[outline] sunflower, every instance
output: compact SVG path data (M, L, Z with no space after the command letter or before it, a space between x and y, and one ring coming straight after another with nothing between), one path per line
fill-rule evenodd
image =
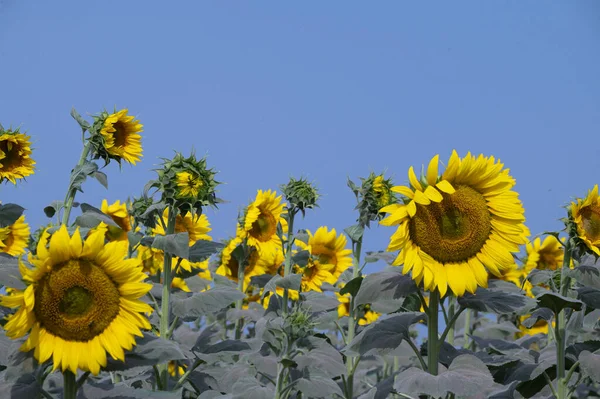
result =
M177 173L176 178L178 190L177 195L178 198L185 198L189 197L193 198L197 198L201 188L203 185L202 179L198 176L183 170L183 172Z
M385 179L383 175L377 175L374 179L372 185L372 190L379 209L390 204L393 200L393 195L391 191L391 185L390 181Z
M192 246L197 240L211 240L211 236L207 234L212 230L209 221L205 214L200 215L196 214L193 216L189 211L184 217L180 214L176 215L175 229L175 233L187 232L189 236L189 245ZM164 235L165 231L162 226L162 223L157 223L155 227L153 228L152 233L156 235ZM167 207L163 213L162 219L165 225L167 225L169 216L169 211Z
M527 328L521 324L524 321L530 317L530 315L524 315L519 317L519 321L518 323L520 331L516 335L518 339L526 335L532 336L538 334L548 334L549 330L549 326L547 320L539 319L531 328ZM552 322L552 327L556 326L554 320Z
M363 306L362 316L358 320L358 325L367 325L375 321L379 318L381 314L373 311L368 304ZM336 296L339 302L338 308L337 310L339 319L345 316L349 316L350 304L350 294L341 295L336 292Z
M18 131L4 130L0 129L0 182L7 180L16 185L16 179L21 179L34 173L34 169L35 161L29 157L32 151L31 146L30 137Z
M403 274L412 271L413 279L418 283L423 282L425 290L438 290L442 296L446 294L448 286L456 296L462 296L466 291L474 293L478 286L487 287L488 272L498 277L515 263L512 254L519 251L519 245L525 244L529 232L524 223L524 210L516 192L512 190L515 182L504 165L492 157L474 156L468 153L462 160L454 150L444 173L438 178L438 154L431 160L422 182L417 179L412 166L409 170L410 187L398 186L391 189L407 197L406 204L393 204L380 210L391 214L379 223L387 226L398 225L397 231L391 236L388 251L401 250L393 265L403 265Z
M304 267L295 266L294 271L297 274L302 274L301 287L303 292L312 291L322 292L322 286L324 283L333 284L337 283L337 278L332 274L333 266L332 264L309 261L308 265Z
M277 234L277 227L280 223L284 233L287 233L287 223L282 216L287 211L283 209L286 204L281 202L282 196L276 196L275 192L270 190L266 191L259 190L255 199L247 208L244 219L240 229L241 238L246 238L249 245L256 247L259 252L273 252L282 246L281 240Z
M135 343L135 336L142 336L141 329L150 329L150 323L144 314L152 311L151 307L138 299L151 289L152 285L142 282L146 277L137 259L125 259L129 245L122 240L105 244L105 232L100 229L93 232L83 242L78 228L71 237L64 224L50 238L48 233L44 232L37 246L37 254L29 256L29 262L35 266L29 270L23 263L19 264L23 281L28 285L24 291L16 291L9 295L0 297L0 303L4 306L17 309L4 326L7 336L15 339L30 333L20 349L26 352L34 349L34 356L41 364L52 357L55 369L70 370L75 374L78 368L96 375L107 362L107 352L113 359L124 361L124 350L131 350Z
M236 237L228 242L221 252L219 266L216 270L215 273L226 277L238 283L239 264L238 260L233 255L233 251L242 243L242 239L240 237ZM250 254L247 264L244 270L244 292L250 283L251 277L268 273L263 267L270 264L269 259L273 255L269 253L261 255L257 250L253 250ZM262 256L266 257L267 261L259 262Z
M173 377L179 377L183 375L188 367L187 364L179 362L180 361L169 361L168 364L168 370L169 374Z
M106 117L101 128L100 133L104 142L104 148L109 155L117 159L122 159L134 165L141 160L142 154L141 137L138 133L142 132L143 125L133 116L127 115L128 109L123 109Z
M0 252L3 252L13 256L16 256L24 253L28 245L30 230L29 225L25 221L25 216L21 215L12 225L6 227L0 228Z
M347 244L347 238L342 234L338 236L335 229L328 230L327 226L321 226L316 231L314 235L308 230L309 240L305 243L297 239L296 243L300 249L309 251L312 259L319 269L326 270L334 276L334 284L341 274L352 265L351 250L345 248Z
M103 199L101 207L101 211L111 217L111 218L118 226L118 228L113 226L108 226L107 237L110 241L121 240L127 240L128 237L127 233L132 230L131 222L131 218L128 212L126 203L122 203L118 200L109 206L107 199Z
M556 270L562 267L564 255L562 244L554 235L549 235L543 240L543 243L539 237L534 240L533 243L527 243L526 247L527 255L527 261L525 265L525 270L529 272L534 269L547 270Z
M571 213L577 228L577 235L585 244L587 248L598 256L600 256L600 198L598 194L598 185L595 185L593 189L589 190L585 200L577 199L577 203L571 202Z

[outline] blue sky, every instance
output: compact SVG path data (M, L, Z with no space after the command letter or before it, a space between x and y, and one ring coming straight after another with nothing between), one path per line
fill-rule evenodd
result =
M323 197L319 208L298 225L312 230L323 224L341 230L355 222L354 197L345 181L387 169L399 185L407 181L407 170L412 164L418 169L437 153L446 161L453 149L497 156L510 168L526 209L527 223L533 233L561 228L562 207L574 196L581 196L599 180L600 164L600 3L594 0L571 2L537 2L533 1L412 3L384 1L370 4L354 2L160 2L144 1L62 2L0 0L0 122L5 126L20 126L34 138L37 173L19 186L2 185L0 197L3 203L15 202L27 207L27 220L35 226L48 222L41 209L53 200L63 199L71 170L81 152L80 130L68 113L73 106L82 114L93 114L105 108L126 107L144 123L144 159L137 167L109 165L109 190L90 180L77 200L98 205L104 197L111 201L139 195L160 157L170 157L174 150L208 155L209 164L219 170L220 196L230 202L208 213L216 240L233 234L237 210L254 197L257 189L276 188L291 176L306 176L320 187ZM366 250L384 249L392 228L378 227L366 234Z

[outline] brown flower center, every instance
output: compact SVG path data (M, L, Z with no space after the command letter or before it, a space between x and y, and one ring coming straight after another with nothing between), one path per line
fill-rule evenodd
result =
M250 232L250 235L260 241L263 242L269 241L276 232L277 230L277 222L274 217L272 213L261 210L261 212L257 219L252 225Z
M596 242L600 240L600 206L596 205L591 205L585 207L581 209L580 213L582 217L583 228L585 232L587 238L592 242Z

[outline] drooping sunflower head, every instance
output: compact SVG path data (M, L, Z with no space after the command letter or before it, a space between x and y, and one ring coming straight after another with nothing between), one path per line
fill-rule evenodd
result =
M20 264L22 279L28 287L23 291L14 291L9 295L1 296L0 304L18 310L8 318L5 328L8 337L17 338L30 334L21 347L22 351L34 350L34 356L41 364L52 357L54 369L71 370L74 374L79 369L97 374L107 361L107 353L116 360L124 361L124 350L130 350L135 344L135 336L142 336L141 329L150 329L150 324L145 314L151 312L153 308L138 299L151 289L151 285L143 282L146 277L137 259L127 259L128 242L118 241L105 244L105 232L97 228L83 242L78 229L71 237L64 225L49 238L48 232L44 233L38 244L36 255L28 257L33 269Z
M288 183L280 187L281 190L290 208L295 212L296 210L301 211L304 216L305 214L305 209L312 209L318 206L317 202L320 196L317 189L314 184L310 182L305 178L301 178L297 180L292 177Z
M310 252L311 258L309 265L313 264L318 270L327 270L334 276L334 284L341 274L352 265L351 250L346 248L347 242L345 235L341 234L338 235L335 229L330 230L325 226L320 226L313 235L310 231L307 231L308 235L308 239L306 243L296 239L296 243L300 249Z
M287 233L287 222L283 216L286 212L284 204L281 196L277 196L275 192L270 190L266 191L258 190L256 198L246 209L241 221L239 231L239 235L243 238L247 239L248 244L256 248L261 253L272 253L282 246L281 240L277 232L280 224L284 234Z
M101 207L101 211L110 216L113 221L118 225L118 228L113 226L108 226L107 237L110 241L119 240L127 240L128 238L127 233L132 230L131 220L126 203L122 203L118 200L112 204L109 205L107 200L103 199Z
M588 192L587 196L583 199L577 199L576 203L572 201L569 211L570 216L567 225L571 237L577 238L577 241L581 243L583 248L588 252L593 253L597 256L600 256L600 198L598 194L598 185L595 185L593 189Z
M32 152L31 145L30 136L22 133L18 129L14 130L9 129L5 130L0 126L0 182L9 181L16 185L16 179L22 179L33 174L35 162L30 156Z
M358 203L356 208L359 212L359 216L358 221L360 225L369 227L371 221L377 221L382 219L386 215L379 210L389 205L396 203L397 199L391 189L393 185L391 179L386 179L383 174L376 175L372 171L367 178L361 178L362 184L358 186L350 180L348 180L348 185L354 193L357 199Z
M141 136L139 133L143 131L143 126L134 116L128 115L128 109L123 109L110 114L106 111L95 117L92 131L98 132L92 135L92 142L95 159L102 158L107 164L112 158L120 164L122 160L134 165L142 159L142 153Z
M178 208L180 213L185 214L188 212L202 214L202 208L206 206L214 206L221 201L216 197L215 188L219 183L215 179L216 172L212 169L207 168L206 158L197 159L194 153L185 159L181 153L176 153L172 159L165 159L161 168L157 170L158 178L152 185L161 191L162 195L162 201L168 205L172 205Z
M543 241L538 237L532 242L526 244L527 260L525 266L525 271L528 273L534 269L547 270L556 270L562 267L563 259L564 258L563 245L554 235L548 235Z
M30 230L29 226L25 221L25 216L21 214L13 224L5 227L0 227L0 252L6 253L13 256L17 256L24 253L28 245Z
M212 240L211 236L208 234L212 229L205 213L200 215L196 214L186 213L185 215L179 214L176 216L175 227L175 233L180 233L187 232L189 236L189 245L192 246L197 240ZM165 231L161 223L156 223L155 227L151 230L153 234L164 235ZM169 210L165 209L162 216L163 222L167 226L169 215Z
M466 291L474 293L478 286L487 287L488 272L498 277L515 263L512 254L519 251L519 245L525 244L530 231L525 226L524 210L516 192L512 190L515 182L504 165L492 157L467 155L461 159L454 150L443 174L438 176L438 158L437 154L429 163L426 174L420 181L416 176L412 167L408 170L410 186L399 186L391 188L405 197L404 203L389 205L380 211L391 213L381 224L389 226L398 225L397 231L391 236L388 251L401 250L393 265L403 265L403 273L412 272L413 279L424 285L425 290L432 291L436 289L444 296L449 286L455 296L462 296Z

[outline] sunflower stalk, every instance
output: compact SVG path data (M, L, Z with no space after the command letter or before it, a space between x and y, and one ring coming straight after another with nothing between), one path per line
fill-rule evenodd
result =
M245 242L243 245L244 249L243 254L238 259L238 284L237 289L244 294L245 294L244 288L245 270L247 266L248 258L247 253L247 246ZM237 340L241 339L243 327L243 318L238 317L235 324L235 339ZM241 310L243 307L243 303L244 299L243 298L236 301L235 306L236 310Z
M63 399L75 399L77 395L78 387L75 374L69 370L65 370L63 373L63 380L64 384L63 391Z
M555 326L555 333L557 357L557 399L566 399L567 397L568 380L565 375L566 374L565 367L566 333L566 319L565 308L559 312ZM568 277L568 273L571 260L571 249L570 240L567 239L564 246L564 252L563 265L561 271L561 279L560 294L567 297L570 284L570 278Z
M284 278L291 274L292 270L292 265L291 258L292 248L294 240L294 219L297 212L296 208L292 207L288 212L288 235L286 243L285 257L284 270ZM282 304L283 313L284 317L288 312L288 297L289 295L288 288L284 288Z
M438 358L439 354L438 333L439 300L439 291L436 289L430 292L430 297L428 313L428 344L427 348L428 362L428 372L434 376L438 374Z
M73 180L71 180L66 196L65 195L62 223L63 224L68 226L71 210L72 209L77 190L73 185ZM73 171L75 171L81 167L85 162L88 156L91 149L91 142L87 141L84 145L80 158L76 166Z
M172 274L172 257L165 252L163 268L163 290L161 303L160 332L161 339L165 340L169 340L169 335L170 323L169 319L170 311L170 297ZM165 235L174 234L177 214L177 208L171 205L169 209L167 226ZM169 376L168 369L168 363L163 363L158 366L159 376L162 382L162 388L167 391L168 388L168 380Z
M353 356L346 356L346 364L348 376L346 383L347 384L346 389L347 399L353 399L353 394L355 359ZM350 300L348 323L347 343L350 344L355 336L356 321L355 306L355 298L353 295ZM361 235L356 242L353 242L353 279L357 278L360 273L359 269L363 236Z

